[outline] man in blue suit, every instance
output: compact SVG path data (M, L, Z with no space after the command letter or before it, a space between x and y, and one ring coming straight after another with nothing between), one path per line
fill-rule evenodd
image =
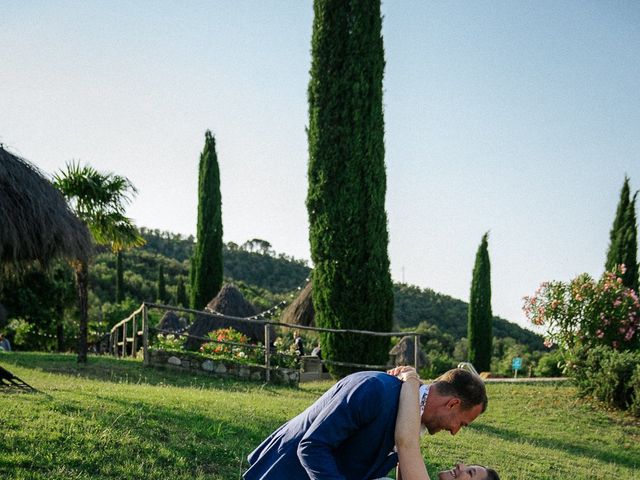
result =
M369 480L385 476L397 463L397 455L394 451L394 434L402 381L395 377L381 372L359 372L343 378L307 409L275 431L248 456L249 468L244 475L244 480L283 480L287 479L334 480ZM422 394L423 413L420 422L432 434L445 429L453 435L477 418L486 409L487 399L484 384L480 378L464 370L454 369L444 374Z

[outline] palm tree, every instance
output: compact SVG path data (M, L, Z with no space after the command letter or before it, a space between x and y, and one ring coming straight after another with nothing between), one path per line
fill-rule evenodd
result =
M109 246L116 253L132 246L141 245L144 241L130 218L125 216L125 206L129 204L137 192L136 188L127 178L111 173L101 173L88 165L82 166L74 162L67 164L66 169L54 175L54 184L63 194L76 214L88 228L96 244ZM89 262L84 260L72 262L76 275L80 318L78 352L78 362L83 363L87 362L88 306L88 272Z

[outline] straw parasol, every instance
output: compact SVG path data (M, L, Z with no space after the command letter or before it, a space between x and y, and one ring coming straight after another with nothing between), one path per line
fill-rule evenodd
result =
M17 269L34 261L45 267L53 258L62 257L71 260L88 259L92 253L92 242L90 234L85 225L72 213L63 197L34 165L10 153L0 145L0 265L5 268Z
M246 300L238 288L231 284L225 284L215 298L211 300L205 308L207 312L213 312L232 317L242 318L247 320L237 320L222 316L218 317L206 315L199 315L189 329L189 334L198 337L205 337L209 332L223 328L231 327L244 334L252 340L264 343L264 325L259 321L249 321L248 317L256 316L257 310L253 305ZM197 349L204 342L190 337L186 343L186 349ZM271 328L271 335L273 338L273 328Z
M281 318L281 322L291 324L306 326L315 326L315 314L312 299L312 284L310 281L295 299L283 312Z

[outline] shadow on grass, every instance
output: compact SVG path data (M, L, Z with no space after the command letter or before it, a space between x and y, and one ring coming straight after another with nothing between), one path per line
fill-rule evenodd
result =
M8 366L7 368L17 367L36 370L52 374L69 376L114 383L141 384L155 386L170 386L205 389L223 389L227 391L245 391L260 388L266 391L275 393L283 389L295 389L295 387L265 384L245 380L225 378L217 378L205 373L183 372L168 368L156 367L144 367L140 359L125 359L106 356L89 356L87 364L78 364L75 355L28 352L15 352L0 356L0 363ZM25 381L30 382L26 377Z
M554 450L559 450L565 452L570 456L581 456L587 458L594 458L604 462L614 463L633 468L637 467L638 460L635 452L629 451L628 453L607 451L583 444L579 444L580 439L576 439L576 443L569 443L565 441L554 439L527 435L520 432L516 432L503 428L482 424L472 424L468 428L475 430L480 433L516 443L527 443L532 445Z
M210 478L221 479L238 478L239 472L247 468L246 457L264 438L273 426L269 422L253 421L249 426L240 419L225 420L214 412L209 415L163 405L148 401L129 401L104 395L92 398L101 408L89 408L81 401L56 399L52 401L32 398L31 402L41 403L42 410L73 419L69 424L83 426L77 433L67 432L66 438L38 438L38 447L32 448L22 442L21 449L32 453L27 457L9 457L0 463L11 470L28 470L45 476L54 471L63 471L85 478L133 478L138 466L143 463L147 478ZM50 451L58 452L54 457L47 456Z

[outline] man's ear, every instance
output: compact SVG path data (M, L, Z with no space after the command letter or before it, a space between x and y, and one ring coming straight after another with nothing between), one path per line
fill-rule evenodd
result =
M460 405L461 402L459 398L455 397L451 397L447 402L446 406L450 409Z

